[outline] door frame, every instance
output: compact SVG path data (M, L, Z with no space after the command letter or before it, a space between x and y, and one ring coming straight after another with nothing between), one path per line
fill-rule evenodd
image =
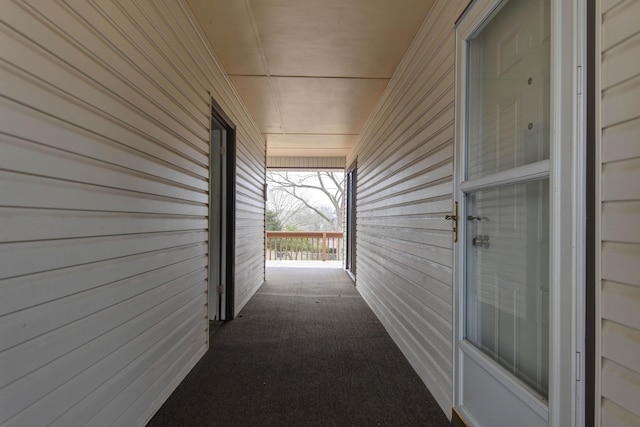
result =
M235 263L235 215L236 193L236 126L216 101L211 96L210 142L209 165L209 227L208 250L209 257L208 262L208 288L209 320L230 320L234 319ZM221 289L223 293L219 294L217 280L211 279L211 274L213 262L212 257L212 242L214 233L218 238L223 231L226 238L216 261L222 270L221 276L225 279ZM224 177L220 194L221 201L212 200L214 196L211 187L211 175L216 161L225 166ZM219 154L219 150L212 147L211 132L212 123L214 119L221 124L226 132L226 136L223 154ZM221 295L219 308L215 310L210 309L214 295ZM212 209L216 202L223 204L222 218L216 218L220 215ZM215 223L219 223L219 229L215 229Z
M598 284L597 280L599 237L598 175L599 163L597 137L598 122L597 109L599 94L596 75L600 58L599 52L597 19L599 2L593 1L587 1L586 10L586 36L585 121L589 125L585 126L586 138L586 182L585 189L586 193L585 208L586 213L585 288L585 393L585 404L584 423L585 427L594 427L600 418L600 412L595 408L599 405L600 397L596 402L597 378L599 372L596 361L598 353L597 346L597 331L596 316L597 288Z
M346 172L346 203L345 252L345 269L355 283L356 280L356 238L357 212L356 208L357 188L357 158L349 167Z
M583 425L584 421L585 335L585 226L584 209L586 197L586 164L584 103L583 96L586 92L585 79L586 0L550 0L551 57L550 136L550 269L549 323L550 323L548 425L558 427ZM464 195L460 188L466 167L463 147L466 136L466 100L464 83L466 78L466 42L504 1L500 0L476 0L463 13L456 23L455 151L454 172L454 203L461 202ZM462 351L470 344L463 342L465 308L464 303L465 255L459 242L466 242L466 229L461 219L458 223L458 243L454 243L454 304L453 327L454 359L453 392L454 414L476 425L473 416L465 407L462 391ZM459 217L466 218L464 210L460 210ZM497 411L506 411L510 408L496 408ZM536 411L545 410L537 406Z

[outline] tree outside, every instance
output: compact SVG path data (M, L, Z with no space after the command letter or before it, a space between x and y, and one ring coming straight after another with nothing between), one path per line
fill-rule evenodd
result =
M311 172L267 171L268 197L266 208L267 231L342 231L344 206L344 182L345 176L343 171L319 171Z
M282 224L278 218L276 213L273 211L267 208L266 213L266 231L281 231L283 228Z

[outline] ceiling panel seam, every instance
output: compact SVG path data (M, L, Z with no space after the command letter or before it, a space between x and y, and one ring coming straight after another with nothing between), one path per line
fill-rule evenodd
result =
M279 95L274 86L270 73L269 65L266 56L261 38L260 32L257 23L251 2L251 0L245 0L246 9L249 16L253 31L263 64L265 68L267 81L268 81L269 88L274 98L274 101L277 109L280 122L280 128L282 133L286 133L284 123L284 119L281 107L281 103Z
M229 74L230 76L239 77L258 77L281 78L291 78L314 79L331 79L354 80L382 80L389 81L391 77L371 77L349 76L332 76L310 75L277 75L267 74L263 75L253 74Z
M297 132L299 133L290 133L287 135L292 136L324 136L328 135L333 136L357 136L360 134L356 133L342 133L344 132L336 133L327 132L319 133L301 133ZM279 133L267 132L263 134L266 135L280 135Z

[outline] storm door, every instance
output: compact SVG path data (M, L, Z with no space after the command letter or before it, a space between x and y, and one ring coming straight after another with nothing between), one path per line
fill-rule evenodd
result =
M465 63L461 88L464 92L464 139L460 141L461 177L459 184L460 265L463 285L459 371L460 391L467 417L479 425L493 426L506 425L548 426L549 354L550 170L550 41L548 0L509 0L496 4L464 41Z

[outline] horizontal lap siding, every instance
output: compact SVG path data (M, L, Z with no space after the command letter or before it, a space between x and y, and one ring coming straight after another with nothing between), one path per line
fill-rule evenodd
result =
M346 159L343 157L287 157L269 156L267 159L267 167L275 169L312 169L340 169L344 170L346 167Z
M638 262L640 258L640 163L640 28L637 21L640 14L640 2L632 0L618 1L603 1L601 5L602 16L600 37L602 62L600 78L601 98L601 213L601 275L602 282L600 335L601 339L600 358L601 426L640 426L640 270Z
M454 118L454 23L468 2L438 1L435 5L368 121L354 152L349 157L347 164L358 158L357 216L357 287L433 394L445 413L449 414L452 406L453 377L452 308L452 243L451 224L442 218L452 210L452 193Z
M3 1L0 28L0 338L0 425L71 425L94 424L143 425L207 350L207 294L209 127L211 94L238 127L238 211L236 256L238 310L263 281L263 221L264 143L182 1L43 1Z

